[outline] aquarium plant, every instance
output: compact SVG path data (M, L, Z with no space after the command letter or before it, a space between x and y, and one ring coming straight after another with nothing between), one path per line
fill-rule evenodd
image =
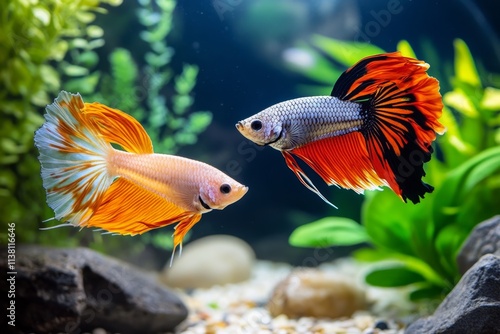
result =
M66 56L81 39L91 38L98 29L93 23L96 13L105 13L101 4L118 5L122 0L87 0L75 1L65 0L29 1L16 0L4 2L0 7L0 43L2 47L0 51L0 119L0 225L3 227L0 232L0 242L6 243L7 223L13 223L20 227L16 229L18 242L35 240L38 233L38 225L48 214L49 210L45 203L45 195L39 173L40 169L33 143L34 131L43 123L42 110L56 96L61 87L61 77L57 63L62 63ZM60 66L70 73L73 69L71 64L65 64ZM58 240L52 240L53 245Z
M355 251L354 257L361 261L373 261L373 269L365 276L368 284L383 287L409 287L411 300L441 298L451 290L461 277L456 262L456 257L463 242L475 225L499 212L498 203L500 194L500 87L494 87L488 78L482 80L473 57L464 41L457 39L454 43L455 52L454 69L451 77L437 77L442 82L446 80L451 90L443 93L444 108L441 120L448 132L438 137L434 156L426 166L426 181L436 187L435 191L428 195L417 205L404 203L397 195L387 190L366 192L361 215L361 224L343 217L328 217L297 228L291 235L289 241L292 245L300 247L324 247L362 244L367 246ZM298 50L321 60L310 62L310 68L293 64L293 68L312 79L322 78L320 73L340 74L342 66L349 66L364 56L384 51L370 45L338 41L317 35L310 44ZM405 55L415 57L414 51L406 41L401 41L397 48ZM322 80L317 87L311 86L305 87L312 92L316 88L316 94L325 94Z
M76 55L75 60L81 64L81 72L66 83L67 87L77 89L86 95L85 100L96 101L129 113L143 125L153 141L155 151L163 153L175 153L182 146L196 143L199 134L204 131L211 122L213 116L210 112L192 110L194 100L192 92L197 80L198 66L185 63L178 73L170 64L175 51L168 43L168 38L172 30L173 14L176 4L176 0L138 0L137 17L144 29L138 35L146 44L148 49L144 54L144 58L136 61L130 51L122 47L114 49L108 57L110 72L106 73L95 69L95 56L90 56L92 45L81 43L87 50Z

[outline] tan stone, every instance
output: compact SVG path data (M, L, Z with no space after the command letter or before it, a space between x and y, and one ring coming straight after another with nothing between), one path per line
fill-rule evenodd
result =
M367 305L365 293L347 278L313 269L299 269L294 271L287 277L277 285L268 304L268 308L272 316L276 316L283 314L291 318L306 317L314 317L319 318L326 317L330 318L347 317L351 316L355 311L365 309Z
M187 288L207 288L216 285L220 285L239 282L249 279L255 260L255 255L251 247L244 241L238 238L227 235L213 235L196 240L185 245L181 257L175 257L172 267L167 264L161 276L161 281L170 287Z

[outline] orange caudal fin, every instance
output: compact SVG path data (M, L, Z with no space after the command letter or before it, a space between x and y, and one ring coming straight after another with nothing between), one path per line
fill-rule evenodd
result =
M391 188L404 200L410 199L414 203L418 203L425 194L433 191L433 187L423 182L421 177L426 176L422 165L430 160L432 149L431 145L436 137L436 133L443 133L445 129L439 121L443 106L438 81L425 73L430 66L422 61L402 56L399 52L366 57L343 73L333 88L331 95L342 99L362 103L362 114L364 121L361 132L365 140L368 155L378 176L386 181Z
M52 104L46 106L45 123L36 131L34 140L40 154L38 158L41 164L41 174L44 188L46 189L48 205L54 210L56 219L66 223L62 225L79 225L86 222L98 207L104 193L109 187L113 181L114 176L109 174L107 167L107 158L112 149L111 145L101 137L99 125L84 114L85 106L80 94L72 94L62 91Z
M41 174L47 194L47 202L55 213L55 218L63 222L63 225L86 226L88 221L97 210L105 193L114 181L116 175L112 175L108 169L108 160L113 151L111 143L116 143L127 151L135 153L153 153L151 141L144 129L135 119L121 111L113 109L98 103L84 103L80 95L61 91L55 102L46 107L45 122L35 135L35 144L40 152Z

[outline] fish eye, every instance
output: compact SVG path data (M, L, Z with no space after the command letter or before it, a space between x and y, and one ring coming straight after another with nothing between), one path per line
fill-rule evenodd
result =
M226 194L228 194L231 190L231 186L228 184L222 184L220 187L220 189L221 193Z
M262 122L259 120L255 120L251 122L251 128L255 131L259 131L262 127Z

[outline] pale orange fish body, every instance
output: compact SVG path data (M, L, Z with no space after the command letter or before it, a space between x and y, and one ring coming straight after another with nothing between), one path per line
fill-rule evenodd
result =
M154 153L151 141L141 124L127 114L98 103L84 103L80 95L62 91L54 103L46 107L45 122L35 135L35 143L40 153L41 175L47 194L47 202L55 213L55 217L66 225L82 227L94 227L113 233L128 235L136 235L171 224L176 224L174 235L174 254L177 246L182 247L182 241L187 232L201 219L201 215L214 209L222 209L242 198L249 189L221 171L205 163L177 156ZM123 150L114 149L110 143L118 144Z
M208 212L214 209L223 209L228 205L242 197L248 189L217 169L203 162L172 155L154 153L150 154L136 154L115 150L108 161L110 172L126 179L169 201L187 211L202 213Z

